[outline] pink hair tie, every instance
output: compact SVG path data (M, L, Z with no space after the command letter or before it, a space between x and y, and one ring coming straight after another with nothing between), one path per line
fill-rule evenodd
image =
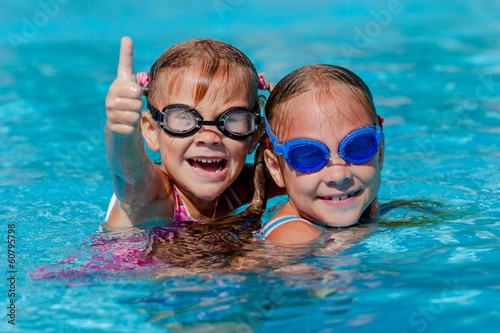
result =
M269 90L270 86L270 82L268 78L266 77L264 73L260 73L259 75L258 73L258 88L262 90Z
M140 72L139 74L138 72L136 76L138 84L145 89L147 89L149 86L149 76L147 72Z

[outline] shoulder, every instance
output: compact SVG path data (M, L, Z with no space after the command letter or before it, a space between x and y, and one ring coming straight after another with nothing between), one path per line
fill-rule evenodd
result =
M112 198L108 208L108 213L106 217L106 222L113 226L124 227L128 227L154 220L162 220L169 221L173 219L176 200L172 185L165 183L169 186L164 186L161 191L154 196L148 197L139 197L130 203L126 203L115 197Z
M308 244L318 240L318 238L324 234L324 229L308 221L296 216L281 216L270 221L264 225L263 232L266 240L276 244L291 245Z
M117 227L128 227L133 226L133 224L126 213L122 208L119 202L113 194L108 211L105 222L107 222L111 225Z

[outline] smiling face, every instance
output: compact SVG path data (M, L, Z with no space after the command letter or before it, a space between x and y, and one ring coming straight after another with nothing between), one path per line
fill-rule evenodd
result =
M287 214L294 214L323 225L336 226L347 226L356 223L363 212L375 198L380 186L381 179L380 175L383 159L383 142L378 151L369 161L362 164L353 164L345 161L338 156L339 145L343 138L356 129L361 127L374 125L362 104L355 98L345 98L350 92L344 92L342 98L335 98L337 93L331 92L319 94L315 91L310 91L292 98L278 107L283 114L289 113L293 115L293 121L285 122L287 129L279 138L280 142L298 138L304 138L316 140L325 144L330 151L332 156L329 162L320 170L309 173L303 173L290 167L281 155L276 155L268 151L266 155L266 162L274 179L278 185L286 187L290 199L285 208Z
M159 148L161 155L162 167L178 188L193 202L200 200L214 200L220 195L234 182L242 170L249 148L249 138L241 140L232 139L223 134L216 126L203 125L196 133L186 137L178 137L170 135L161 130L158 122L155 123L157 143L145 136L151 149ZM199 78L198 69L194 66L184 70L182 79L177 79L175 85L170 83L171 89L164 89L169 86L169 81L162 84L163 91L168 91L153 102L155 107L161 110L167 105L176 104L185 104L195 109L205 121L213 121L227 110L234 107L244 107L250 109L254 106L253 98L249 92L249 87L243 83L249 81L243 79L242 74L235 71L222 77L213 78L205 96L195 105L196 87Z

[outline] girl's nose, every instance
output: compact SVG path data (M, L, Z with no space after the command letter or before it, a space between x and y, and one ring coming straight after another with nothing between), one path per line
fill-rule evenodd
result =
M195 143L201 145L205 145L209 146L214 145L220 145L222 142L221 133L219 133L218 129L212 126L206 127L208 126L202 126L200 130L195 134Z
M351 163L347 162L338 156L332 156L324 168L325 175L324 176L326 183L332 183L330 184L340 185L348 182L352 179L353 175L350 167Z

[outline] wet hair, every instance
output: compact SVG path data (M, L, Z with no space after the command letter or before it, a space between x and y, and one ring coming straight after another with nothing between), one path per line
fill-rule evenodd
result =
M285 76L276 86L273 90L268 99L265 108L266 116L274 133L279 137L286 135L285 129L289 128L294 115L293 108L285 108L286 104L298 95L314 90L318 98L324 99L347 98L354 98L363 105L370 119L374 123L378 123L377 115L370 90L362 79L350 70L339 66L323 64L312 64L300 68ZM353 115L342 115L347 118Z
M181 42L172 46L163 53L156 61L149 72L150 80L148 99L153 105L157 104L161 94L172 93L177 85L184 77L185 70L191 68L199 74L195 87L194 106L204 98L212 82L216 79L221 79L228 83L230 78L234 78L235 74L242 89L247 89L251 97L250 106L251 110L257 112L259 105L257 87L257 72L254 65L246 55L235 47L225 42L213 39L199 38ZM226 89L234 89L233 86Z

